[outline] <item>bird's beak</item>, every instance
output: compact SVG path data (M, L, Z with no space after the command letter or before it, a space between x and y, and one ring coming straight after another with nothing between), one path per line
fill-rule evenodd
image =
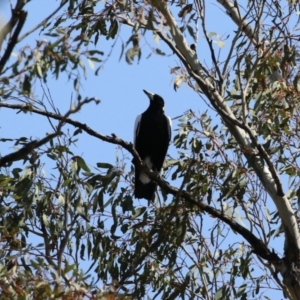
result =
M144 90L143 90L146 95L147 95L152 102L154 95L154 94L148 91Z

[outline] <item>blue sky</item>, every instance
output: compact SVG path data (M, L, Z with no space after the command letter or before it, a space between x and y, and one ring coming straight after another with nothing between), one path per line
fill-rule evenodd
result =
M99 105L91 104L83 107L81 111L71 117L88 125L99 132L110 135L112 133L127 141L133 141L133 128L136 116L141 113L148 107L149 103L147 96L143 93L143 89L159 94L164 98L166 106L166 114L172 118L179 116L189 109L202 113L208 109L198 95L184 83L176 92L173 88L174 74L170 74L170 69L178 65L179 60L161 41L158 45L153 42L152 34L146 34L141 40L142 57L140 62L134 61L132 65L127 64L124 57L119 61L122 42L126 42L132 33L130 28L122 26L120 36L110 56L97 77L86 62L87 79L82 81L82 97L96 97L102 101ZM16 111L2 110L0 133L2 137L32 136L32 138L41 138L47 132L52 132L50 125L41 116L16 114ZM49 73L47 85L37 81L33 91L39 100L43 92L42 85L45 90L49 89L52 99L63 115L68 110L72 99L76 101L76 94L73 88L73 81L68 81L67 76L62 76L57 80ZM102 142L83 134L78 141L74 154L82 156L91 167L96 162L110 161L114 163L116 146ZM59 1L47 1L47 5L42 8L33 1L26 6L29 12L27 23L21 35L38 23L56 7ZM104 51L104 59L111 50L112 40L107 41L104 36L100 36L96 49ZM35 44L36 40L41 38L39 29L16 47L15 52L23 46ZM200 35L198 46L198 55L205 55L207 63L210 64L210 57L208 51L200 46L207 44ZM220 30L220 26L215 21L207 28L208 32ZM161 48L168 56L161 56L154 53L150 47ZM168 152L171 156L176 155L176 150L171 144ZM220 35L227 35L230 29L223 26ZM216 6L212 6L215 15L221 12ZM187 33L187 39L190 44L194 43L191 37ZM1 155L7 154L1 146ZM173 124L173 129L176 129L176 120ZM7 12L8 4L3 11ZM150 58L146 59L151 54Z
M177 65L178 59L173 55L167 58L153 54L149 59L144 59L151 51L142 38L141 44L142 50L142 58L139 64L135 61L131 66L126 63L124 58L119 62L121 47L120 39L116 45L112 54L99 73L99 76L94 76L92 70L86 65L88 75L86 80L82 82L83 86L82 93L83 97L96 97L102 101L99 105L90 105L83 108L77 115L72 117L87 124L102 133L107 134L114 133L125 140L131 141L133 137L133 126L136 116L147 108L149 101L142 90L146 89L159 94L166 100L166 112L169 116L174 117L191 108L198 109L199 105L199 97L185 86L176 92L173 89L172 76L169 72L171 68ZM10 136L17 136L22 132L27 135L30 131L33 137L38 137L51 129L45 122L39 126L33 126L33 117L28 115L22 116L18 115L18 123L14 122L15 112L10 112L6 110L1 122L2 134L8 132ZM73 89L73 82L63 77L58 80L51 80L51 75L48 75L48 87L55 103L62 113L67 112L72 98L76 100L76 95ZM100 151L105 147L111 151L116 147L102 142L84 138L80 138L78 146L79 154L102 160L112 159L108 151ZM29 6L29 17L24 32L42 19L41 9L37 7L34 0ZM104 51L104 58L111 49L111 41L107 42L101 35L96 49ZM130 37L131 31L123 26L121 35L125 42ZM21 44L35 43L38 31ZM41 95L41 83L37 82L35 88L35 95ZM92 147L81 147L80 144L85 145L90 142L94 143ZM49 7L45 13L51 11L50 4L58 1L48 1ZM152 38L150 34L147 38L152 44ZM21 118L25 123L19 123ZM165 51L170 54L170 50Z

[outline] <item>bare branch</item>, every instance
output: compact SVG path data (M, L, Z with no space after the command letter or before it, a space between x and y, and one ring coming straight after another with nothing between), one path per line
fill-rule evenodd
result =
M245 34L252 42L255 46L259 46L260 42L256 36L254 31L252 28L245 19L242 18L237 7L230 1L228 0L217 0L227 11L232 20L236 23L236 24Z

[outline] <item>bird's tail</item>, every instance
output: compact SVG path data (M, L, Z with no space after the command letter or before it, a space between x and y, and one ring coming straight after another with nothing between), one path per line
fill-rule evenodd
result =
M140 178L140 173L141 172L137 171L135 173L135 198L142 198L146 199L150 201L154 201L156 188L156 183L155 183L151 181L147 183L143 183L139 178Z

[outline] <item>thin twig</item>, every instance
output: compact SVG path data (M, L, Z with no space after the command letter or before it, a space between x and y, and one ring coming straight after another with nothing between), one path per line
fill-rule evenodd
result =
M35 26L24 34L19 38L18 37L17 44L29 35L35 31L40 27L42 26L51 18L69 1L66 0L64 1L63 1L57 9L56 9L47 17L42 21Z

